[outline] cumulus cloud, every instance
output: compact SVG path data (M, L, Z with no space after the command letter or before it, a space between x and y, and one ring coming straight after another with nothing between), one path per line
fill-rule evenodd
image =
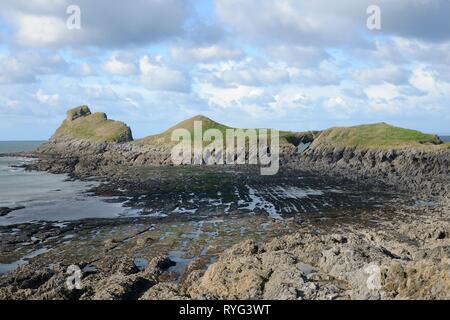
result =
M290 81L290 77L289 70L287 70L286 66L282 65L271 64L266 62L249 58L242 61L233 61L223 62L209 67L208 71L214 74L216 84L223 86L236 86L240 85L251 86L259 86L274 85L282 83L286 83Z
M217 87L207 83L201 84L200 94L202 98L206 99L211 106L217 106L223 108L229 108L239 106L243 106L242 101L245 98L251 97L254 98L262 95L264 91L255 87L247 86L242 85L230 88Z
M43 92L43 90L39 89L34 95L35 99L39 102L43 104L54 105L58 103L59 99L59 95L57 94L47 94Z
M369 99L374 100L392 100L400 96L400 92L398 88L394 85L390 83L383 83L385 84L375 85L369 86L365 91Z
M132 63L122 61L118 58L116 54L113 54L104 65L104 69L109 73L113 75L125 76L135 74L137 70L136 66Z
M401 67L396 65L389 64L378 67L372 68L359 69L355 69L350 71L351 76L357 81L365 85L372 84L380 84L384 82L388 82L396 84L399 84L407 82L409 77L409 71Z
M101 46L122 46L130 44L143 44L156 42L184 33L183 26L189 16L189 7L184 0L134 0L125 4L117 1L101 0L94 1L88 0L41 0L37 1L15 0L4 0L0 5L3 18L10 22L15 40L22 45L35 46L76 46L80 45ZM81 30L69 30L66 26L66 22L69 16L66 12L68 5L78 5L81 10Z
M35 73L24 64L15 58L11 57L0 57L0 84L13 83L18 83L31 81L35 81Z
M152 59L147 55L140 59L139 64L142 82L149 90L162 91L169 91L188 92L190 89L190 82L187 76L183 73L165 64L161 56L154 59Z
M321 1L296 1L282 0L278 1L264 0L251 0L247 1L229 0L216 0L217 13L224 23L229 25L243 37L271 44L278 43L295 43L303 45L306 44L316 44L326 42L331 45L350 40L351 35L346 31L355 26L353 21L340 16L332 9L333 5L320 3L317 3ZM329 27L333 24L333 28ZM320 10L313 10L316 8Z
M0 84L11 84L18 83L35 82L39 76L63 72L67 66L66 62L61 56L52 54L50 55L40 54L28 51L24 52L18 52L14 55L0 55Z
M407 38L413 38L431 41L442 41L450 39L450 21L447 16L450 9L450 2L443 0L427 0L419 1L399 0L395 1L385 0L343 0L339 1L313 0L296 1L284 0L275 1L267 0L250 0L246 1L232 0L216 0L217 13L224 23L228 24L242 36L257 41L273 43L280 42L284 44L292 43L314 45L332 45L354 43L361 40L363 32L368 33L366 26L368 16L366 10L371 5L379 5L382 15L382 28L380 33L388 35L396 35Z

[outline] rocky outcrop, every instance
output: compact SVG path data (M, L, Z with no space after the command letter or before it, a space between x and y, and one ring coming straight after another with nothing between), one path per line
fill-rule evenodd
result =
M372 228L347 223L334 226L332 232L319 226L302 226L295 234L276 238L264 244L259 244L251 240L246 241L231 248L222 254L218 260L205 271L192 272L183 283L177 285L161 283L148 291L141 297L151 299L243 299L318 300L343 299L450 299L450 237L450 225L447 208L426 217L400 217L395 221L388 221Z
M56 130L55 134L51 137L49 142L56 141L64 142L77 141L86 141L98 143L121 143L133 141L131 129L128 126L121 122L110 120L107 117L106 113L91 113L90 109L86 106L82 106L68 111L67 116L60 127Z
M319 146L308 150L303 154L285 154L283 158L284 164L290 167L337 175L355 179L372 179L382 181L387 184L411 191L425 193L429 196L438 196L450 193L450 150L444 149L380 149L370 148Z
M81 117L85 117L91 115L91 112L88 106L84 105L86 106L81 106L68 111L66 120L69 121L73 121Z
M326 130L317 135L309 148L304 153L284 152L282 158L283 164L293 167L331 174L359 180L364 179L378 181L403 189L426 196L440 196L450 194L450 149L445 145L434 135L426 134L412 130L399 128L383 123L369 125L365 125L347 128L334 128Z
M5 207L0 207L0 217L3 216L5 216L12 212L18 210L26 208L22 206L20 206L18 207L11 208Z
M14 274L16 275L6 278L0 278L0 300L17 299L72 300L135 300L139 298L151 288L159 282L159 276L173 263L167 256L159 256L152 259L147 267L142 271L137 269L131 257L121 257L112 263L110 271L104 268L97 268L90 265L81 265L82 269L82 288L74 290L67 287L67 267L59 264L55 264L50 268L37 271L25 265Z
M12 211L10 208L5 207L1 207L0 210L0 217L2 216L6 216L8 214Z

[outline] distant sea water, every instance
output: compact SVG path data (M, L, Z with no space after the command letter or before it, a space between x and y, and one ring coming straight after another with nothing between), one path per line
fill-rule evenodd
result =
M121 203L106 202L107 198L86 195L86 191L97 184L96 182L68 181L68 175L52 174L44 172L27 171L19 166L36 160L19 157L0 157L0 207L26 207L23 209L14 211L0 218L0 225L9 225L42 221L52 221L56 222L76 220L90 218L110 218L132 216L136 216L138 211L127 208L123 208ZM31 151L41 144L41 141L8 141L0 143L0 153L10 153Z
M443 140L445 142L450 142L450 136L440 136L441 140Z
M4 153L8 153L27 152L32 151L38 147L38 146L44 142L45 141L0 141L0 154Z

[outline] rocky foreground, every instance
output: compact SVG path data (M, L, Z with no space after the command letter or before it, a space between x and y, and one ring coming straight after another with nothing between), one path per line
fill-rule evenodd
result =
M88 263L79 258L78 262L83 271L82 290L68 290L67 285L67 264L56 263L46 268L38 268L39 261L26 265L0 281L0 298L5 299L237 299L450 299L450 225L448 207L439 207L411 212L396 211L394 216L382 212L369 214L353 219L336 218L332 221L311 220L296 224L296 230L291 234L273 238L264 242L246 240L219 254L219 259L204 269L201 259L193 260L179 280L170 269L175 263L167 256L153 251L149 255L155 255L144 268L138 268L135 258L128 253L150 246L153 239L145 236L143 232L137 232L126 245L126 249L120 247L125 243L111 238L96 248L98 258ZM46 265L51 260L48 255L44 261L42 257L40 263Z
M0 299L450 299L450 149L432 137L421 135L418 141L390 145L379 139L354 143L338 139L348 133L334 130L324 133L296 134L296 141L312 143L306 151L298 153L298 146L290 140L282 144L281 165L294 177L299 171L359 188L365 192L381 190L393 194L399 192L414 200L417 205L411 206L399 200L391 206L367 207L359 212L339 212L332 216L284 215L282 221L270 221L272 232L258 231L245 237L235 236L236 241L211 243L204 247L188 249L200 252L209 251L210 255L198 254L178 276L174 275L174 261L166 246L152 246L164 237L157 233L165 222L151 224L145 220L120 222L121 236L109 236L111 229L118 227L119 222L111 222L110 226L101 222L81 223L67 227L83 232L87 229L106 235L100 239L72 243L94 248L81 257L63 253L41 257L0 279ZM85 126L79 120L91 114L89 110L83 109L69 114L63 129L31 155L40 159L28 169L70 174L74 178L96 177L107 182L103 189L97 190L101 195L121 188L139 199L149 195L143 207L154 206L152 195L156 192L167 194L174 187L180 195L185 191L180 185L184 178L176 175L166 186L167 178L142 174L154 166L168 165L170 161L170 145L131 143L131 132L123 124L107 123L108 128L119 128L118 141L104 141L73 136L73 131ZM72 262L83 268L82 290L69 290L66 285L66 269ZM210 175L200 177L196 184L189 182L185 186L207 186L193 191L202 195L225 185L222 178L212 181ZM264 225L267 221L258 210L255 215L238 224L248 227ZM146 252L148 264L141 268L128 252ZM45 239L51 239L64 231L49 227L41 232ZM243 186L253 179L251 173L236 178L236 184ZM14 252L14 237L1 245ZM213 233L200 224L207 242ZM60 252L69 252L70 244L60 244ZM375 127L387 132L393 129L382 124ZM166 198L164 207L175 201L171 198ZM137 222L143 227L131 232ZM103 123L107 117L95 117ZM42 268L50 261L51 267Z

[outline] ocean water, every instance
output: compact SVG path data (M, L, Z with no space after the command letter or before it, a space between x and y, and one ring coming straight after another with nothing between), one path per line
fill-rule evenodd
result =
M443 140L445 142L450 142L450 136L440 136L441 140Z
M95 182L67 181L67 175L59 175L42 172L30 172L15 166L19 166L33 160L25 158L11 157L0 157L0 207L26 207L23 209L14 211L5 216L0 218L0 225L9 225L41 221L53 221L57 222L78 220L88 218L112 218L137 215L136 210L125 208L119 203L106 202L107 198L86 195L86 191L97 183Z
M45 141L0 141L0 154L8 153L25 152L26 152L32 151Z

